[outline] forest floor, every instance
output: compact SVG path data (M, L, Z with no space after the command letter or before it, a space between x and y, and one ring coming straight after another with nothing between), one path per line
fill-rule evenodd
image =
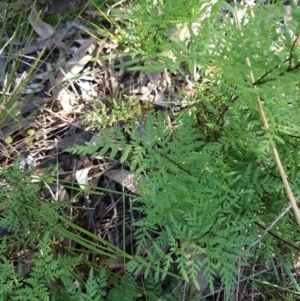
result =
M109 18L110 8L104 2L99 8L86 1L76 0L72 1L39 1L33 6L31 1L15 2L1 2L1 22L5 31L2 35L2 50L0 58L2 101L2 108L0 119L0 164L8 169L17 164L25 171L33 171L37 174L46 170L53 174L57 181L43 189L43 198L71 204L73 208L64 213L77 217L74 222L81 227L106 240L113 245L130 252L133 247L133 230L126 231L126 238L121 231L124 220L131 222L139 216L130 209L131 199L138 191L138 187L133 178L133 174L122 165L106 156L75 155L65 151L67 148L84 144L101 135L101 129L117 124L128 137L126 125L134 121L139 125L149 110L159 110L171 112L181 110L186 100L192 100L195 94L191 84L183 74L172 74L166 69L151 71L130 71L127 67L140 66L140 61L127 56L123 45L118 44L118 31ZM124 273L124 262L122 258L117 258L109 262L109 268L118 275ZM89 186L95 193L81 193L80 188ZM21 258L14 253L11 257L13 262L22 262ZM92 261L96 263L103 259L94 255ZM126 5L124 0L114 6ZM7 233L6 229L1 229L2 236ZM124 217L124 206L127 212Z
M43 188L43 198L71 204L72 208L64 212L80 227L105 240L110 244L130 254L134 253L134 232L133 221L140 218L140 214L132 209L131 199L138 194L139 187L128 167L111 158L109 153L101 156L96 151L93 155L73 154L65 150L71 147L83 145L101 136L101 129L116 126L130 139L129 125L133 122L143 131L143 124L146 113L153 110L160 111L171 116L184 109L187 103L197 102L197 94L186 66L182 66L181 72L171 72L167 67L150 71L142 70L142 61L127 54L126 45L119 44L120 31L115 19L109 19L112 7L105 2L98 7L84 0L52 1L43 0L32 6L32 1L24 1L14 8L15 2L0 2L0 22L5 30L2 34L0 61L1 78L0 147L0 164L8 169L18 163L21 169L39 174L47 170L55 177L55 182ZM242 295L239 300L264 300L262 294L241 281L240 291ZM121 256L109 261L108 268L117 275L123 275L125 268L125 262ZM216 294L210 294L208 290L202 292L206 300L221 300L223 289L217 279L215 285ZM94 264L101 264L103 256L93 254L88 259ZM130 1L119 1L112 6L122 9ZM15 262L22 262L22 258L15 255L10 258ZM199 76L199 70L194 70L193 79ZM65 244L75 246L70 238ZM7 229L0 229L0 235L4 235ZM142 286L143 281L141 277L136 280ZM124 221L128 228L124 232ZM108 287L113 284L108 281ZM195 300L199 300L199 294Z

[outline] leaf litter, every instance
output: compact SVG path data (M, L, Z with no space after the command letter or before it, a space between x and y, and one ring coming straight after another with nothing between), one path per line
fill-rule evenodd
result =
M14 105L7 109L7 102L2 104L1 110L8 110L8 117L0 126L0 162L9 168L20 157L23 168L34 168L37 174L43 169L58 164L55 184L47 185L44 196L59 202L66 202L74 206L73 215L77 215L76 223L114 244L131 252L134 248L135 230L133 222L142 216L132 209L132 198L139 193L138 184L132 173L119 163L104 156L90 155L92 156L67 154L64 149L77 145L82 145L100 135L102 131L89 129L89 125L82 117L85 112L92 109L91 105L95 100L107 103L109 99L117 99L121 96L152 108L166 109L172 106L179 107L184 104L184 97L178 92L182 89L191 89L185 82L177 78L166 69L151 72L143 71L139 72L131 71L125 65L131 57L118 57L120 45L108 35L98 33L98 39L94 35L94 29L86 27L79 19L63 21L55 27L43 20L44 15L57 14L73 5L80 5L86 8L87 16L100 14L84 1L70 0L65 2L57 1L45 5L45 14L40 14L36 7L32 7L28 20L38 37L25 38L21 41L7 35L6 43L1 50L0 67L5 73L5 78L9 78L15 72L14 80L8 85L3 79L1 83L2 94L5 99L18 98ZM118 274L124 273L124 261L117 258L109 261L109 267ZM123 238L122 223L125 219L128 228ZM202 274L199 270L199 286L203 286ZM12 67L18 60L22 61L17 70ZM8 45L12 45L13 51L8 53ZM87 208L87 215L83 211L77 208ZM70 190L70 182L74 183L74 188ZM190 290L196 290L194 284ZM126 215L122 214L125 207Z

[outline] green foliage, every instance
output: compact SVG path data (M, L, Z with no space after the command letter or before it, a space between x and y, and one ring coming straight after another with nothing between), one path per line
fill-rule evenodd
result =
M111 14L119 18L122 27L123 43L129 46L133 56L141 56L145 64L147 69L155 70L156 69L160 70L165 66L179 66L180 62L190 58L183 54L188 49L186 43L188 38L191 34L191 25L197 28L201 22L207 17L212 21L220 6L220 4L213 4L214 11L210 14L212 3L205 1L162 1L160 0L156 1L140 0L126 8L126 15L123 11L119 12L116 10Z
M195 125L195 115L188 113L181 114L176 123L176 130L166 125L160 112L156 114L148 113L142 138L133 123L131 142L126 144L124 136L118 127L114 127L115 139L113 143L111 137L113 130L103 131L103 136L96 143L87 144L85 148L78 147L76 151L93 152L100 147L100 154L107 152L109 147L114 150L122 149L121 162L126 162L135 173L147 172L147 179L139 181L142 195L136 199L139 205L136 209L146 217L135 224L140 228L136 231L137 241L137 258L128 264L128 270L137 273L144 267L146 277L151 269L155 269L155 278L157 282L164 279L171 266L175 264L185 280L191 279L197 288L197 273L202 269L211 286L215 275L219 275L229 288L235 283L237 274L236 263L238 257L253 256L243 251L256 237L257 233L253 225L254 221L259 221L263 206L262 197L269 193L283 190L280 180L255 163L258 158L250 146L251 140L245 145L243 137L235 135L235 143L233 147L225 138L207 143ZM147 251L147 241L150 237L148 231L162 229L151 251ZM166 254L161 249L167 244L171 250ZM185 252L185 248L193 249L192 255ZM199 253L207 256L205 260L199 259ZM141 259L146 252L147 260ZM260 136L254 135L253 142ZM117 154L113 150L110 155ZM184 242L178 245L178 241Z
M100 275L96 278L93 272L93 269L91 269L89 275L89 277L86 283L86 288L87 292L85 293L81 293L79 296L79 300L82 301L87 301L91 300L100 301L104 299L102 297L106 295L106 293L102 290L105 288L107 279L106 280L105 270L101 268Z
M60 215L68 204L52 202L44 199L42 193L43 183L53 183L53 178L49 169L46 174L34 175L34 170L30 168L26 170L21 169L17 160L12 168L0 167L0 174L1 187L0 194L0 206L1 210L0 223L1 236L0 245L0 301L11 300L97 300L117 300L113 298L124 294L123 285L128 282L127 278L121 278L107 296L106 289L108 279L105 269L101 267L97 268L87 265L90 271L86 281L81 279L78 275L77 269L82 265L82 255L77 255L67 250L61 251L61 243L63 239L70 239L91 250L96 254L108 254L105 244L103 248L105 252L95 243L82 237L78 233L92 234L74 224ZM128 301L138 295L136 287L132 282L127 285ZM108 244L110 257L124 256L124 252L118 254L118 248ZM70 227L77 230L77 235L69 231ZM95 242L97 237L93 236Z
M44 233L45 229L45 226L51 224L54 220L55 215L53 213L57 209L57 205L49 202L46 207L42 206L45 205L43 199L38 195L41 188L41 183L52 181L51 177L43 175L38 178L34 176L32 170L23 171L20 167L19 161L16 161L12 169L9 169L3 166L0 169L0 178L3 186L0 191L1 203L1 207L5 210L0 220L0 227L7 228L9 231L14 229L16 236L23 235L26 237L28 233L36 233L36 239L39 240L39 233Z
M56 257L53 253L50 243L50 232L46 232L39 244L40 251L32 255L32 262L28 263L30 266L24 264L14 268L11 262L7 260L3 253L1 253L1 277L0 300L7 300L8 295L11 300L50 300L50 296L55 296L58 292L56 288L60 281L65 282L72 275L71 271L80 261L80 257L76 258L65 256L63 257L59 255ZM5 242L1 245L5 247ZM74 283L73 285L73 290L75 290ZM28 273L27 268L30 268Z
M123 118L130 137L125 136L119 125L101 131L101 136L86 144L68 150L74 153L105 154L118 160L136 174L139 184L139 194L133 201L134 210L139 211L143 217L135 222L136 248L134 258L127 263L125 276L118 278L109 292L105 290L108 278L104 269L90 268L86 281L77 276L74 271L81 262L82 257L57 254L51 236L59 238L68 231L64 228L75 226L57 214L62 205L45 201L40 193L40 185L49 178L42 176L37 180L30 171L20 171L17 163L12 169L1 168L1 210L0 227L13 233L1 240L0 249L1 276L0 281L0 298L16 300L106 300L136 300L143 295L134 282L135 277L142 273L146 279L145 296L152 290L164 300L178 299L178 295L163 291L161 283L169 277L176 279L171 289L178 292L182 280L193 285L198 290L203 290L197 276L203 275L213 292L215 276L224 284L227 300L239 274L238 265L247 265L252 258L263 263L269 263L274 253L280 258L288 274L295 255L289 248L283 259L279 251L280 243L267 235L257 249L249 248L261 233L257 225L269 225L288 201L270 151L270 144L277 147L294 193L299 194L299 134L300 129L299 58L297 10L294 17L280 32L277 24L283 12L279 9L270 20L270 6L252 12L248 10L242 21L242 32L228 18L221 22L214 20L222 1L153 1L139 0L124 13L113 10L113 15L120 17L120 26L124 26L122 42L131 49L131 55L139 57L145 66L135 66L136 70L155 70L167 67L178 75L193 77L193 85L197 100L189 102L184 110L169 117L167 112L149 111L138 126L132 119L140 114L130 112L134 107L133 102L112 100L105 105L99 105L103 115L111 114L112 119L98 119L90 112L92 127L101 128ZM273 230L277 236L299 245L297 238L299 234L290 215L285 215ZM25 251L31 262L30 270L24 274L24 263L15 269L10 259L11 249ZM257 93L261 98L270 128L268 134L263 131L256 101ZM102 252L92 241L69 233L70 237L94 252ZM253 85L249 80L250 68L245 65L245 58L250 58L256 81ZM295 277L289 277L295 288L299 289ZM87 237L97 239L92 234L82 231ZM74 285L79 279L84 288ZM198 82L195 70L200 70ZM111 245L109 250L117 251Z
M133 118L139 118L142 114L142 107L135 101L131 99L125 101L119 98L120 99L108 99L105 103L99 99L95 99L91 104L91 110L89 110L85 113L84 118L90 125L98 128L99 129L106 127L111 126L117 122L124 120L127 120Z
M123 18L126 27L124 31L124 43L130 45L133 55L140 56L151 71L166 65L182 73L181 64L196 66L201 70L200 81L193 84L198 96L197 101L170 121L160 112L149 112L143 122L142 130L132 121L130 143L118 126L101 132L102 136L91 143L71 149L75 153L93 153L98 151L102 155L109 152L111 158L116 158L136 173L140 187L140 195L135 198L136 208L145 217L135 223L138 228L135 234L137 239L136 256L127 266L128 270L138 275L143 268L145 277L154 277L156 282L162 281L172 269L178 270L183 279L191 282L199 289L197 277L200 270L213 290L214 277L218 276L225 285L227 299L238 275L237 264L239 257L245 265L252 256L259 256L254 250L244 251L256 240L259 233L257 224L269 224L278 214L287 201L269 146L276 145L295 194L299 193L298 182L299 166L297 156L299 152L298 134L300 130L299 113L299 52L297 30L300 21L294 19L279 31L279 21L282 16L282 9L277 10L272 20L269 6L253 12L248 10L242 21L241 32L229 18L220 23L215 21L216 10L222 4L216 1L211 7L202 1L161 1L151 2L142 0L130 8L127 16L130 22ZM278 224L278 234L294 241L291 218L287 217ZM261 98L270 129L267 135L263 129L256 102L257 93ZM181 40L168 35L167 30L187 25L189 36ZM249 57L256 80L254 86L249 80L249 69L244 62ZM276 243L266 239L265 245L276 250ZM193 22L199 25L197 33L192 29ZM138 178L139 173L147 174L145 178ZM149 233L156 233L155 240ZM149 250L149 239L153 241ZM145 67L136 67L141 71ZM171 39L166 43L167 36Z
M138 298L142 296L141 292L138 291L137 286L134 282L134 278L126 275L124 277L120 277L114 284L114 286L110 291L108 295L108 300L112 301L115 300L134 301L138 299Z
M240 239L240 231L244 231L254 220L255 213L260 204L253 206L254 201L259 202L259 194L255 188L250 186L250 175L257 172L255 185L260 185L261 192L273 189L275 181L271 181L270 177L259 173L260 168L250 164L245 171L236 164L235 172L231 172L233 168L226 155L222 150L222 144L216 142L205 144L201 137L193 127L195 120L192 115L184 114L179 118L181 123L173 134L173 129L167 129L162 121L162 117L159 112L157 115L149 114L144 132L143 141L134 134L132 142L128 145L122 145L125 154L127 149L132 150L132 155L128 156L128 161L132 170L139 172L147 170L147 180L140 180L141 196L137 200L143 207L136 208L148 217L135 223L141 228L136 233L138 238L137 253L142 255L145 251L147 242L147 229L156 230L162 225L165 229L157 240L157 246L147 255L152 257L152 268L156 269L157 280L164 278L169 267L175 260L173 254L178 258L179 269L185 279L195 278L195 273L206 263L198 261L196 255L192 260L196 260L194 265L187 263L192 259L183 251L184 247L195 249L195 254L206 254L211 262L207 271L207 275L215 275L218 270L225 283L230 283L234 281L236 257L246 255L242 250L242 246L248 244L248 238ZM166 255L159 250L168 243L172 251ZM112 145L109 135L104 135L103 145ZM134 266L134 263L129 263L129 268L140 269L140 265ZM185 240L182 246L178 245L177 240ZM121 145L124 140L118 139L116 145ZM161 261L164 266L160 272ZM222 264L218 261L222 257ZM220 263L225 269L220 268ZM152 125L158 123L157 127ZM265 183L264 187L261 181Z

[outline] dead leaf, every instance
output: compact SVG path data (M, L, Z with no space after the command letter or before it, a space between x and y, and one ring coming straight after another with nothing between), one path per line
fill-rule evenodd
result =
M66 10L70 9L71 6L80 5L84 4L84 1L80 0L63 0L65 1L56 0L50 5L46 13L46 15L49 15L59 13Z
M70 201L70 197L66 189L61 185L57 186L57 184L49 184L49 188L52 190L53 194L55 197L56 201L60 202L64 202L69 203Z
M64 149L77 145L84 145L86 141L87 142L88 142L92 139L93 135L92 133L83 131L85 132L83 132L74 134L72 136L64 138L59 141L58 140L57 147L60 149Z
M134 179L135 175L131 172L127 170L119 169L115 170L111 170L106 172L105 175L111 179L124 186L134 193L137 194L139 193L139 187L137 181Z
M37 12L35 7L33 7L29 16L28 15L28 20L30 24L31 24L35 31L41 38L45 40L49 38L53 35L55 31L53 27L47 23L41 20Z
M131 91L135 96L137 98L143 100L147 100L149 95L158 87L160 81L160 77L161 71L152 71L154 72L144 73L146 72L141 73L140 78L139 87Z
M108 260L109 266L109 268L114 269L119 268L123 268L126 263L128 260L126 258L122 257L118 256L120 257L113 257Z
M24 94L29 94L33 92L36 93L42 91L44 88L44 86L39 83L33 83L31 84L24 89Z
M91 167L87 168L86 168L76 171L75 174L76 179L80 187L80 188L84 190L87 187L88 183L88 175L90 168Z
M70 91L67 90L62 83L73 79L79 74L88 62L93 56L87 53L94 47L93 44L96 40L94 38L90 38L82 45L80 47L77 51L72 59L67 62L67 67L61 68L56 78L57 85L55 94L57 95L57 99L64 111L71 111L73 107L72 106L72 102L74 102L75 98Z
M93 44L96 41L95 38L90 38L84 42L79 48L74 55L72 59L71 59L67 62L67 66L60 70L60 72L57 76L57 81L61 81L74 78L74 77L80 73L80 72L89 61L92 57L92 55L86 54L90 52L91 51L89 50L94 48Z
M62 88L59 92L56 99L61 106L64 112L68 112L72 111L74 105L76 101L76 98L71 92L64 88Z

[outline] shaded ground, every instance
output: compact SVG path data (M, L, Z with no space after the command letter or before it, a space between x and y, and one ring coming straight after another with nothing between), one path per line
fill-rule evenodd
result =
M102 134L100 128L118 124L126 137L130 137L126 125L132 121L141 122L146 112L153 109L173 111L180 108L186 97L193 97L193 91L183 77L164 70L152 72L131 72L126 67L126 63L132 61L132 57L126 56L104 59L100 57L118 55L120 45L110 38L109 34L115 35L114 28L104 22L107 30L101 33L88 26L86 19L100 18L101 14L90 5L86 5L85 1L52 2L37 4L45 12L39 22L34 22L37 12L32 15L35 33L32 38L22 38L23 34L18 31L15 39L10 32L6 34L5 41L12 39L13 48L5 47L1 57L1 67L7 74L6 78L14 77L8 84L3 80L1 87L8 108L21 111L18 115L5 114L1 120L1 142L0 163L10 168L18 159L23 170L34 169L36 174L46 169L53 173L53 167L59 165L54 174L57 182L44 188L43 197L60 202L71 204L73 208L63 213L71 217L76 216L75 222L80 226L105 239L130 253L134 252L134 229L132 222L141 216L132 209L131 197L137 193L138 189L132 174L117 162L105 156L93 155L74 155L65 151L66 148L83 144ZM108 265L117 275L124 272L124 259L117 258ZM26 13L25 20L30 13L31 5L24 2L22 6ZM54 25L46 22L60 19L62 10L66 14L60 22ZM102 258L91 255L90 260L95 263L102 262ZM75 19L74 11L81 14L86 20ZM92 187L93 193L81 192L87 186ZM124 238L122 226L125 220L127 226ZM67 240L66 244L76 248L76 243ZM12 261L21 262L22 258L14 257ZM180 93L186 88L187 96ZM6 233L6 229L2 229L2 234ZM7 6L8 11L13 8Z
M4 80L1 85L6 104L15 99L11 107L20 110L20 115L13 116L3 114L0 120L1 142L0 163L10 168L18 157L24 170L34 168L37 174L43 169L49 169L58 164L55 174L57 182L44 189L43 196L58 202L72 203L73 209L64 213L76 217L77 224L130 253L134 254L134 227L132 223L140 217L139 213L132 209L132 197L138 193L138 187L126 167L104 155L73 155L64 150L75 145L82 145L101 135L101 128L117 124L129 140L130 136L127 126L134 119L142 129L143 117L148 110L166 110L170 116L177 110L181 110L186 101L194 98L196 94L189 82L187 74L172 74L167 70L151 72L136 72L128 70L127 65L140 64L139 60L134 61L130 56L117 57L124 47L111 38L109 34L117 36L114 28L103 19L98 10L82 1L71 1L39 3L44 13L41 19L46 22L35 24L35 37L29 40L20 40L20 32L13 40L13 48L6 47L0 57L1 69L15 78L7 84ZM262 296L242 285L246 282L241 282L240 293L247 300L262 300ZM124 274L124 262L118 258L108 266L117 274ZM86 20L102 22L107 31L98 31L87 23ZM222 294L218 294L218 289L223 290L216 279L215 287L217 292L215 296L208 296L206 300L219 300ZM101 262L102 258L91 255L89 259L95 263ZM81 190L87 185L94 190L90 194ZM126 232L124 238L122 225L126 221ZM6 41L11 40L12 34L6 33ZM78 12L86 19L74 18ZM69 241L65 243L76 247L75 243ZM63 11L64 18L58 22L60 15ZM24 10L29 9L24 1ZM142 284L143 279L136 279ZM169 284L167 278L165 286ZM9 62L6 67L7 57Z

